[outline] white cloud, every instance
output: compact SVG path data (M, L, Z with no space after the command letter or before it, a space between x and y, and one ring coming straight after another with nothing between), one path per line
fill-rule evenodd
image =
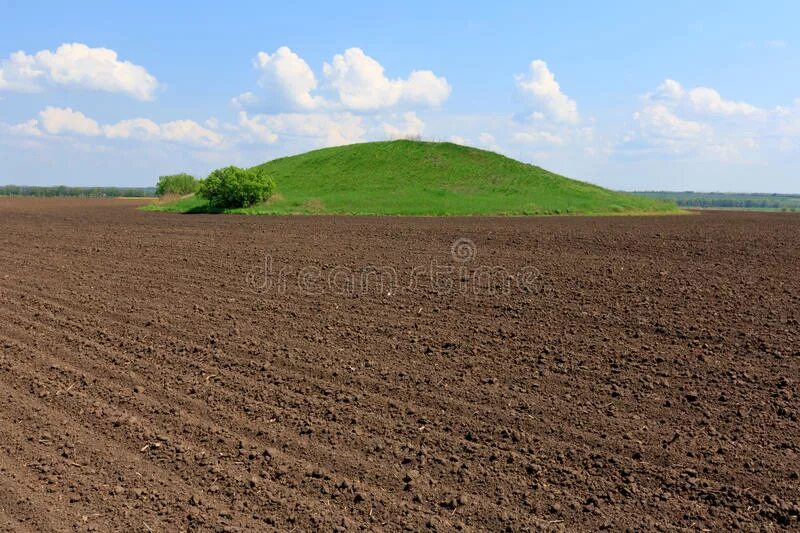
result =
M28 55L21 51L10 54L9 58L0 61L0 90L28 92L37 90L39 86L38 79L42 77L44 73L36 67L34 57Z
M441 119L427 117L433 137L439 135L446 137L453 131L458 131L457 142L465 142L494 151L509 154L524 160L557 154L565 158L579 150L583 153L601 153L600 141L596 140L592 118L582 119L578 113L577 104L563 93L553 74L542 60L535 60L530 65L530 74L515 76L517 89L531 98L536 106L511 115L498 113L461 115L456 121L452 115Z
M221 135L191 120L177 120L159 124L149 119L137 118L120 121L115 124L103 126L103 134L110 139L129 139L149 141L154 140L172 141L204 146L216 146L221 144L223 140Z
M800 98L794 99L793 106L777 106L775 110L776 114L780 116L789 116L796 112L800 109Z
M58 108L50 106L39 113L42 125L45 131L50 134L75 133L83 135L94 136L100 135L102 131L98 123L94 120L87 117L82 112L74 111L70 108Z
M167 122L160 125L161 133L161 138L165 140L181 142L206 146L216 146L222 143L223 139L221 135L202 126L192 120L178 120Z
M654 138L674 140L687 140L708 138L712 133L712 128L708 125L700 122L682 119L675 115L665 104L652 104L633 114L634 120L638 123L642 131Z
M632 115L636 128L625 135L620 146L623 152L653 155L663 155L689 157L703 159L712 159L725 155L729 159L734 158L734 143L720 139L712 125L705 122L683 118L677 115L670 107L663 103L650 103Z
M407 80L398 80L401 84L402 90L400 101L404 103L434 107L439 106L447 100L452 92L452 88L444 77L437 77L432 71L426 70L418 71L416 70L412 72Z
M314 114L310 115L294 114L285 114L272 118L271 121L279 131L283 131L286 135L321 139L326 146L333 146L354 143L360 141L365 132L362 118L349 113L339 113L335 114Z
M438 106L449 97L451 89L446 79L426 70L414 70L405 78L390 79L386 75L383 66L358 48L350 48L334 56L330 63L324 63L321 76L317 76L306 61L288 47L282 46L273 53L259 52L252 62L261 74L258 84L265 90L261 93L245 92L231 99L231 104L240 109L236 125L230 124L223 127L238 134L240 140L246 143L273 144L282 141L294 141L300 144L330 146L361 141L365 135L376 136L382 131L384 135L394 138L420 136L425 125L418 115L408 108ZM407 111L399 115L384 115L377 112L398 112ZM252 114L254 110L261 110L260 114Z
M348 110L362 112L372 112L405 106L419 106L432 107L440 105L450 96L451 88L446 79L426 70L414 70L405 78L391 79L386 76L382 65L358 48L350 48L334 56L330 63L324 63L321 85L312 69L304 59L284 45L273 53L259 52L252 63L262 73L258 84L266 90L263 97L248 91L230 100L233 105L242 109L264 108L272 112L311 112Z
M468 140L463 137L456 135L451 135L448 140L453 143L455 144L464 145L468 145Z
M483 132L479 135L478 140L481 145L493 145L495 142L495 137L491 134L487 132Z
M6 128L9 133L13 135L36 137L42 136L42 132L39 128L39 121L35 119L31 119L25 122L10 126Z
M249 91L243 93L238 96L231 98L230 103L235 107L241 109L251 107L257 104L261 101L259 97L253 93Z
M562 145L565 143L564 139L557 135L547 131L525 131L514 133L512 137L517 142L528 144L545 144Z
M573 124L579 122L579 116L576 103L561 91L560 86L544 61L538 59L531 62L530 71L527 76L522 74L516 76L517 85L520 90L531 97L537 105L541 106L542 110L556 121Z
M244 112L239 113L239 125L243 131L246 139L252 142L260 142L273 143L282 138L290 138L301 141L309 142L315 145L332 146L354 143L360 141L365 133L362 117L357 116L350 113L284 113L271 115L263 114L250 117Z
M759 113L761 111L754 106L745 102L739 102L728 100L724 100L718 92L712 89L703 87L699 87L688 91L688 97L690 102L694 109L699 112L729 116L734 115L751 115Z
M42 50L32 55L19 51L11 54L8 59L0 61L0 90L21 91L26 92L40 90L43 84L67 87L73 87L125 94L139 100L153 100L159 82L145 68L127 61L121 61L115 51L107 48L93 48L81 43L64 43L54 52L47 50Z
M425 126L424 122L413 112L407 112L402 115L402 123L398 125L394 125L384 122L382 126L384 132L390 139L404 139L417 138L421 137L423 131Z
M259 52L254 59L254 64L261 72L259 83L267 91L271 107L294 110L313 110L323 105L324 101L321 97L312 95L311 92L317 88L317 79L310 67L302 58L284 45L273 53Z
M761 114L762 110L748 103L723 99L719 92L711 88L705 87L698 87L688 90L684 89L676 80L666 79L658 88L655 93L645 96L647 100L667 102L674 107L681 107L686 110L699 114L723 116L751 116Z
M488 132L484 131L479 134L477 138L477 145L485 149L496 152L503 152L503 149L498 142L494 135Z
M117 138L126 139L141 139L146 140L157 139L161 137L161 128L158 124L151 120L142 118L124 120L112 125L105 126L103 129L106 137L113 139Z
M763 145L774 144L774 138L780 136L778 110L770 112L745 102L724 99L717 90L706 87L685 88L675 80L666 79L656 90L643 96L643 107L632 115L636 128L626 134L620 146L623 151L631 151L641 154L678 155L701 161L729 161L756 160Z
M257 118L250 118L245 111L239 111L238 124L246 140L250 142L257 142L271 144L277 142L279 138L277 134L269 129L267 125Z
M80 112L70 109L49 106L39 113L39 120L34 119L6 128L12 135L41 136L45 133L55 136L62 135L73 135L99 137L110 139L130 139L148 141L171 141L209 147L221 145L224 139L220 134L191 120L177 120L159 124L149 119L139 118L123 120L114 124L102 125Z
M769 48L776 49L784 48L788 46L787 42L783 40L768 40L770 41L766 41L765 45Z
M389 79L385 75L383 66L358 48L351 48L335 56L330 64L325 63L323 70L327 85L337 93L339 101L344 107L359 111L373 111L403 104L431 106L439 106L450 96L451 87L445 78L436 76L432 71L413 71L407 79Z
M792 106L778 106L774 112L774 119L769 124L769 134L772 135L777 142L780 150L785 152L790 149L800 146L800 97L794 101Z
M665 79L663 83L658 87L654 93L645 95L645 100L665 100L678 101L685 96L686 93L681 84L674 80L670 79Z

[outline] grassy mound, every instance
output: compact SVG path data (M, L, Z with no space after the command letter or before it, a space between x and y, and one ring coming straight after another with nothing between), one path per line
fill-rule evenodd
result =
M563 177L535 166L523 163L492 152L450 143L403 141L365 143L324 149L271 161L259 166L273 177L277 185L277 193L269 202L249 208L217 211L251 214L278 214L301 213L325 214L426 215L510 215L648 213L677 211L673 203L611 191L597 186ZM150 210L182 212L215 212L203 199L193 196L175 202L149 205Z

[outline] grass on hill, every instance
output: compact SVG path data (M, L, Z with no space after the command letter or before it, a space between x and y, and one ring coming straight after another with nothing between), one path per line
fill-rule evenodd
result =
M192 196L172 202L152 204L145 209L186 213L219 212L250 214L344 214L375 215L510 215L664 213L677 211L674 203L612 191L590 184L563 177L538 167L520 162L492 152L455 144L400 140L357 144L323 149L270 161L261 165L274 179L277 185L277 194L266 203L242 209L214 210L200 197Z

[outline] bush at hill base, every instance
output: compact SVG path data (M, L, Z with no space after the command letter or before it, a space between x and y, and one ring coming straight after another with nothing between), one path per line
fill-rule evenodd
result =
M200 184L198 194L207 200L211 206L219 208L235 208L248 207L265 201L271 196L275 189L275 184L271 177L262 169L244 169L232 166L215 170L204 180Z

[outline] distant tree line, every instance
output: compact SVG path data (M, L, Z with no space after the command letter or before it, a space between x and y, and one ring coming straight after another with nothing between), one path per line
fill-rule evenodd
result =
M155 196L155 187L81 187L59 186L33 186L5 185L0 187L0 196L23 196L46 197L83 197L104 198L127 197L150 197Z
M671 201L682 207L715 208L767 209L774 209L792 211L800 211L800 195L788 194L740 193L699 193L689 191L685 192L650 191L646 192L635 192L634 194Z

